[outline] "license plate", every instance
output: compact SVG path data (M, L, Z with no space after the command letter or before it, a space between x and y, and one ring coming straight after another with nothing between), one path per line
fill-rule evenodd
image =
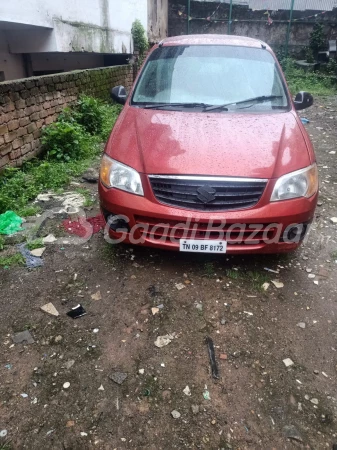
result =
M200 240L184 239L180 239L180 251L187 252L215 253L226 253L227 247L227 242L222 240Z

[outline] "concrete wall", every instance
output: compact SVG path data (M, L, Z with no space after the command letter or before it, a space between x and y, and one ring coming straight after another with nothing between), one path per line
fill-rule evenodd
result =
M47 70L46 68L51 71L67 72L68 71L99 67L104 67L104 55L100 54L78 53L37 53L31 55L31 59L32 69L34 72Z
M154 43L158 42L164 38L168 36L168 0L148 0L148 35L150 43Z
M63 52L80 51L103 53L132 53L131 27L134 20L139 19L147 30L147 0L23 0L0 1L0 29L6 30L9 47L11 53Z
M35 156L40 152L40 139L42 128L55 121L63 108L77 99L80 93L85 93L105 99L109 98L111 87L121 84L130 89L133 80L132 67L127 65L70 72L56 75L36 77L1 83L0 88L0 171L8 165L20 166L22 162Z
M6 78L9 79L21 78L25 76L24 65L22 55L12 54L8 52L8 45L5 34L4 32L0 30L0 72L4 72Z
M259 39L266 42L276 51L280 50L284 46L286 37L289 15L289 11L277 11L271 12L272 24L268 26L266 11L253 11L244 6L233 5L232 22L232 34L246 36ZM294 11L293 18L303 20L292 22L289 47L291 53L299 56L309 44L309 37L313 27L313 22L314 18L302 19L304 17L311 16L318 13L316 11ZM190 34L210 33L227 34L228 28L229 4L222 3L216 13L212 15L211 20L197 20L195 19L190 21ZM187 0L170 0L169 7L169 36L186 34L187 26L187 20L185 16L187 13ZM324 31L327 39L337 39L337 9L327 12L323 15L319 15L316 20L324 22ZM211 16L217 6L212 2L207 1L203 2L195 1L191 1L191 17L196 18L206 18Z

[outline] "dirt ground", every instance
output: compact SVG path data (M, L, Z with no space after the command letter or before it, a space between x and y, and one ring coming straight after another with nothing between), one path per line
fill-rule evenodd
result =
M336 292L337 258L336 227L330 219L337 216L337 194L336 155L328 153L337 150L337 98L319 98L314 107L301 114L311 120L307 127L317 151L321 183L320 205L309 241L296 252L286 256L217 256L171 253L151 249L108 245L100 232L86 242L78 244L49 244L43 256L45 266L34 270L19 267L0 270L1 319L0 324L0 430L7 430L7 435L0 439L0 449L182 449L331 449L337 441L337 313ZM205 336L213 338L220 375L219 381L212 378ZM29 328L35 344L13 344L12 335ZM39 232L45 235L52 231L61 235L61 217L48 220ZM74 321L66 313L80 302L88 314ZM51 301L60 313L60 317L53 317L41 311L39 307ZM175 333L173 340L165 347L157 348L154 343L158 336ZM277 279L285 284L278 290L272 283L266 292L261 289L263 282ZM127 373L127 377L120 386L109 377L115 372ZM98 210L97 203L88 210L88 216L94 216ZM295 363L288 369L282 361L288 357ZM84 185L96 195L96 185ZM163 305L154 316L150 308ZM172 416L174 409L181 414L177 419ZM175 285L180 283L186 286L179 291ZM266 267L280 272L276 274L266 271ZM188 385L190 396L183 392Z

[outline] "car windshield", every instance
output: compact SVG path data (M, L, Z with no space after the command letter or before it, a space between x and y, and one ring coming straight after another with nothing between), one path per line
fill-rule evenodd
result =
M226 108L213 110L219 112L228 110L253 111L270 111L276 109L288 109L288 98L274 57L266 49L234 46L204 45L193 45L189 46L165 46L157 48L150 56L142 72L135 89L132 99L131 104L142 107L151 105L169 109L178 108L180 103L182 109L191 110L189 106L205 108L210 106L231 104ZM234 104L250 99L256 99L246 103Z

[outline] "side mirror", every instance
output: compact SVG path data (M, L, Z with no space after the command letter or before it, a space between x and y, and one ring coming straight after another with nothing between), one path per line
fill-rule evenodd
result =
M113 88L112 87L111 94L111 98L115 101L121 104L126 104L127 94L125 87L121 85Z
M295 108L297 110L302 110L312 106L313 102L314 102L313 97L310 93L302 91L296 95L294 102Z

